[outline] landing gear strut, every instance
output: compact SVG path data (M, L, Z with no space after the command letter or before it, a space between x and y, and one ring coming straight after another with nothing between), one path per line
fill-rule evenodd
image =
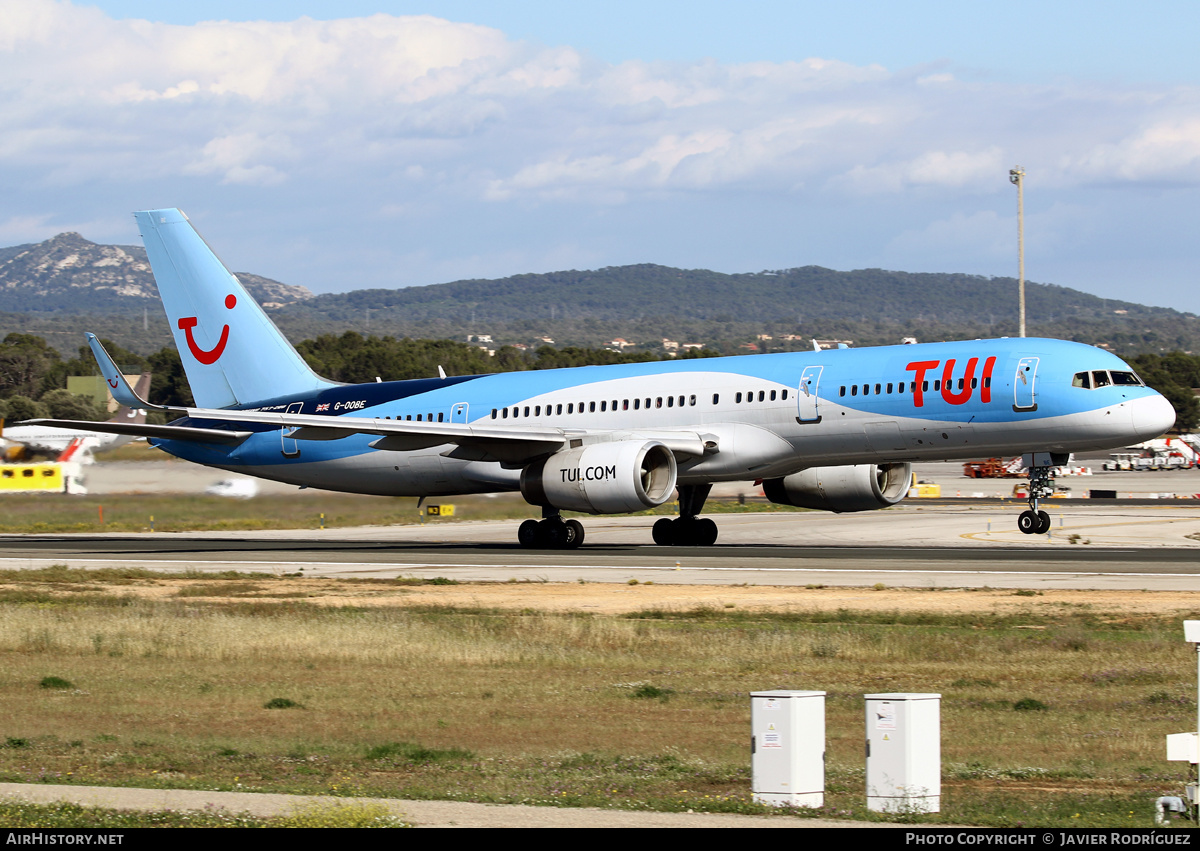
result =
M656 544L667 546L712 546L718 537L718 527L712 519L696 517L701 511L711 489L711 483L701 485L683 485L678 487L679 495L680 516L676 518L661 518L653 525L653 539Z
M1030 507L1019 515L1018 527L1023 534L1045 534L1051 529L1051 519L1047 512L1039 509L1039 500L1051 497L1054 492L1052 473L1053 468L1067 463L1069 456L1058 453L1039 453L1027 453L1024 459L1029 473L1028 503Z
M518 532L519 543L525 548L566 549L578 548L583 542L585 535L584 527L578 520L572 519L564 521L558 510L551 507L543 507L543 518L540 522L532 519L524 521L520 526Z

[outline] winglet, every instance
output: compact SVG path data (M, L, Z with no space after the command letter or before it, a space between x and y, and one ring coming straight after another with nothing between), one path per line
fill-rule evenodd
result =
M87 342L96 360L102 375L111 389L112 396L120 405L133 409L169 410L164 406L153 405L141 398L128 384L121 372L95 335L90 333L86 333Z

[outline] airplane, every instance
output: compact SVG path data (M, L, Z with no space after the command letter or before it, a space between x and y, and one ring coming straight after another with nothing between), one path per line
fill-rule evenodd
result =
M133 440L135 436L96 430L97 424L89 423L90 430L79 424L72 428L59 428L46 425L26 424L4 428L0 421L0 444L5 460L18 461L29 455L61 456L76 440L77 455L85 463L92 463L92 452L119 447ZM133 408L122 405L105 425L109 426L127 423L145 423L146 410L142 408ZM147 395L152 375L144 372L139 378L134 391L139 396Z
M620 514L653 509L678 494L679 516L660 518L651 535L659 545L712 546L719 532L713 519L700 516L714 482L761 481L766 498L776 503L839 512L886 508L907 496L913 462L1025 454L1030 471L1029 507L1017 519L1021 532L1047 533L1051 520L1038 501L1052 494L1051 471L1072 452L1111 449L1159 436L1175 423L1173 407L1112 352L1053 338L1008 338L770 354L353 384L338 384L316 375L177 208L134 213L197 407L153 406L128 386L94 334L86 338L117 399L130 406L162 410L176 417L169 425L85 424L59 420L30 421L62 428L92 428L147 437L154 446L194 463L307 487L369 494L422 497L518 491L543 514L520 525L517 538L523 547L574 548L584 542L584 526L561 513Z

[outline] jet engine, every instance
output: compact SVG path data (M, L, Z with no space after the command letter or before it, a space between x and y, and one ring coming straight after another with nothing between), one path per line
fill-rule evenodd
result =
M669 499L676 486L677 467L674 455L662 442L631 440L592 444L561 451L529 465L522 471L520 485L522 495L531 504L596 514L608 514L641 511L661 504Z
M911 464L906 462L877 465L852 465L810 468L783 478L763 481L763 492L769 500L774 503L842 513L877 509L896 504L907 495L911 479Z

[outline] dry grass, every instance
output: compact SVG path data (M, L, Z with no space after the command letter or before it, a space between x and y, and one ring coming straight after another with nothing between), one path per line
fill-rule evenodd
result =
M748 691L777 687L826 690L831 806L861 816L863 693L891 691L942 692L947 820L1009 824L1057 801L1070 808L1085 796L1106 825L1131 795L1147 801L1180 783L1186 771L1163 760L1163 736L1194 726L1194 654L1179 636L1178 617L1124 614L1007 594L1001 606L970 612L651 608L625 616L547 612L539 601L555 599L555 585L523 585L524 610L437 606L437 595L488 597L486 586L425 586L417 590L397 583L351 583L293 578L166 579L133 575L103 577L62 570L16 580L7 573L0 604L0 720L0 774L7 779L172 785L625 806L748 808ZM51 675L76 684L68 690L39 687ZM1027 697L1045 708L1018 712L1013 705ZM263 707L277 697L300 705L286 710Z

